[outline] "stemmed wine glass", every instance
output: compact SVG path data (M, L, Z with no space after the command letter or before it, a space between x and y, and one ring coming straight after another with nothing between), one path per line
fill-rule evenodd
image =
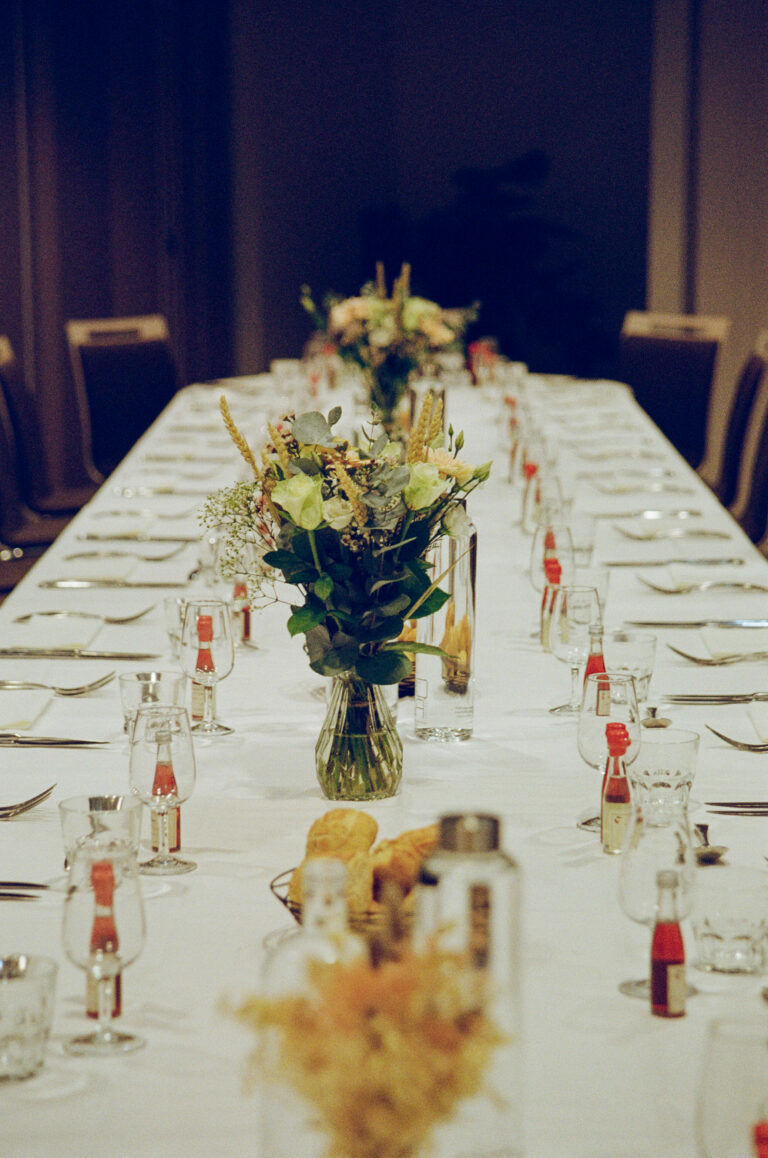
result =
M87 975L87 1012L98 1023L94 1032L70 1039L64 1044L65 1051L77 1055L109 1055L134 1051L146 1044L142 1037L117 1031L111 1027L113 1020L120 1016L122 1007L122 970L139 956L144 944L145 932L144 912L135 852L126 842L92 840L81 842L73 855L63 915L63 947L70 961Z
M233 729L221 723L216 717L214 702L214 688L216 683L231 673L234 662L234 647L230 604L224 600L205 599L188 601L185 608L181 636L180 659L182 670L193 680L193 704L195 685L203 690L202 718L192 726L192 730L210 735L230 734Z
M579 752L584 761L602 773L605 769L608 753L606 726L611 723L621 723L626 726L629 737L629 745L624 756L624 762L628 767L637 758L641 742L641 724L634 677L628 673L604 672L588 674L584 682L578 723L577 740ZM600 816L580 821L579 827L590 830L600 828Z
M634 807L622 852L619 876L619 902L624 913L633 920L650 928L655 922L658 895L657 874L664 869L677 873L678 881L676 910L681 920L692 911L696 863L687 811L680 803L654 801ZM624 981L618 987L627 996L649 999L650 980L646 978L639 981ZM692 995L697 991L689 986L687 994Z
M764 1018L739 1019L731 1017L711 1021L705 1047L696 1108L696 1133L700 1158L751 1158L760 1151L755 1147L755 1129L761 1125L764 1137L768 1118L768 1026Z
M589 654L590 634L601 626L601 613L597 591L592 587L573 585L565 585L560 587L554 599L549 627L549 643L551 652L562 662L569 664L571 672L571 691L569 703L550 709L553 714L566 714L577 715L580 711L582 694L581 669Z
M157 855L138 866L141 873L151 875L179 874L189 872L197 867L194 862L183 860L171 853L169 847L169 814L191 795L195 784L196 768L190 725L186 708L147 704L138 709L131 736L130 753L130 789L157 815Z

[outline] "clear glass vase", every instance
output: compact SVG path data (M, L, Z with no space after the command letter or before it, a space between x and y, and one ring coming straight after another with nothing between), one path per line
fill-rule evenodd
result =
M398 790L402 776L403 760L403 746L386 699L384 688L348 673L334 678L325 719L315 748L317 777L323 794L329 799L355 801L379 799L393 796Z

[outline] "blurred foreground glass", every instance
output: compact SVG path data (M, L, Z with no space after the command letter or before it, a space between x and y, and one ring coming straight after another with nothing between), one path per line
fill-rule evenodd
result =
M48 957L19 955L0 956L0 1082L19 1080L31 1077L41 1069L53 1019L56 978L59 965Z
M594 588L572 585L559 587L553 602L549 627L549 644L552 654L562 662L569 665L571 674L571 691L569 703L549 710L554 713L578 715L582 698L581 668L586 661L590 644L590 632L601 625L602 620L598 596Z
M755 1127L768 1121L768 1023L765 1018L755 1016L748 1019L724 1018L710 1023L702 1061L696 1112L696 1135L700 1158L754 1158L759 1153L754 1144Z

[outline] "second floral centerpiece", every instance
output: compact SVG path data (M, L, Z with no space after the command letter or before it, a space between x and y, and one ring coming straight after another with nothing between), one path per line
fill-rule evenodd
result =
M332 433L342 413L337 406L326 418L317 411L269 424L269 438L258 461L234 423L223 398L222 412L227 429L255 476L209 498L203 516L208 525L220 527L227 543L224 565L231 577L246 578L255 595L281 579L298 588L303 601L292 605L287 624L290 635L303 635L311 669L333 679L327 716L316 747L316 770L323 793L330 799L363 800L392 796L402 777L403 747L381 687L396 684L411 673L411 654L418 650L440 654L440 649L401 638L406 621L434 614L448 598L439 586L442 576L431 574L430 552L440 538L459 530L466 518L463 506L466 495L487 478L491 464L475 467L458 459L464 438L450 430L444 447L441 403L428 394L408 443L405 462L401 461L401 447L391 447L385 434L353 442Z

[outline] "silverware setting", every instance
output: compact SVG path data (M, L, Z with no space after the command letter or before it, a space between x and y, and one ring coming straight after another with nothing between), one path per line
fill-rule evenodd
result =
M671 528L665 531L639 532L633 531L614 523L613 528L625 538L635 541L644 541L651 542L665 540L673 540L687 538L700 538L729 539L730 535L726 532L703 529L689 528Z
M754 752L768 752L768 743L764 742L750 742L740 741L726 735L706 724L709 731L729 745L739 750Z
M112 493L118 497L133 498L167 495L175 495L191 497L200 496L206 496L210 493L210 489L177 488L169 486L155 486L136 485L132 486L114 486Z
M694 854L699 864L706 865L716 864L721 860L725 853L729 851L726 846L722 846L710 845L708 837L709 825L705 823L698 823L694 825L694 830L701 843L694 848Z
M197 455L188 453L172 454L156 454L148 453L143 456L144 461L148 462L163 463L186 462L217 464L227 464L232 461L232 457L228 455Z
M651 460L660 460L665 456L661 453L643 449L627 448L608 451L589 452L584 450L575 452L578 457L585 461L594 462L609 461L613 459L621 458Z
M768 702L768 692L753 692L751 693L673 694L659 696L665 703L695 705L747 704L754 702Z
M36 617L73 618L96 619L106 624L117 625L123 625L135 622L142 618L155 608L157 604L154 604L132 615L126 616L107 616L85 611L69 610L43 610L30 612L17 617L12 621L16 623L26 622Z
M63 556L65 561L71 561L83 559L128 558L137 559L147 563L156 562L167 562L187 549L187 542L181 542L176 548L161 555L149 555L134 551L117 550L99 551L95 550L76 552Z
M741 662L758 661L768 659L768 651L758 651L750 653L732 653L714 657L701 657L695 656L667 643L667 647L677 655L701 666L723 666Z
M111 672L101 678L79 686L60 686L37 682L29 681L0 680L0 690L49 690L62 697L86 695L107 685L115 679L116 672Z
M638 574L637 579L642 583L656 592L673 595L700 592L716 589L768 592L768 586L759 583L722 580L710 580L681 584L671 587L656 583Z
M633 467L623 472L627 477L642 479L651 479L674 478L676 473L668 468L652 467L647 470L641 470ZM615 471L600 470L596 471L583 471L576 474L577 478L595 479L604 478L615 478Z
M124 517L150 519L169 519L174 520L189 517L196 513L199 508L197 504L192 507L176 512L158 512L147 509L136 509L102 510L93 512L91 518L117 518Z
M100 741L63 737L43 736L14 732L0 732L0 747L47 747L70 748L102 748L109 745L109 741Z
M603 486L596 482L593 483L595 489L600 493L607 495L625 495L641 493L691 495L695 493L694 489L670 483L658 482L651 481L644 484L636 483L629 483L611 486Z
M6 820L22 814L30 810L50 797L57 784L50 785L50 787L34 796L16 804L10 805L0 806L0 820ZM10 883L4 882L0 888L11 887Z
M38 587L44 589L63 589L80 590L100 588L127 589L179 589L185 585L186 579L174 582L166 581L135 581L108 579L59 578L40 581Z
M151 543L174 544L181 545L180 549L186 544L199 542L200 535L193 536L177 534L157 535L144 531L126 532L109 533L93 532L77 535L78 541L96 542L132 542Z
M646 508L619 512L612 511L600 512L590 512L593 518L627 519L642 518L648 520L657 520L667 518L675 518L679 519L698 518L702 516L702 512L698 509L684 508L666 510L654 508Z
M104 659L142 661L160 658L157 653L108 651L74 647L12 647L0 648L0 658L47 658L70 659Z
M726 620L705 619L688 621L678 620L624 620L629 626L678 629L683 628L687 629L692 628L719 627L728 628L740 627L749 628L768 628L768 619L732 619Z
M608 567L629 567L645 569L651 567L665 567L681 565L702 566L723 566L730 565L739 566L744 565L745 561L742 557L700 557L698 558L670 558L658 560L624 560L604 561L602 565Z

